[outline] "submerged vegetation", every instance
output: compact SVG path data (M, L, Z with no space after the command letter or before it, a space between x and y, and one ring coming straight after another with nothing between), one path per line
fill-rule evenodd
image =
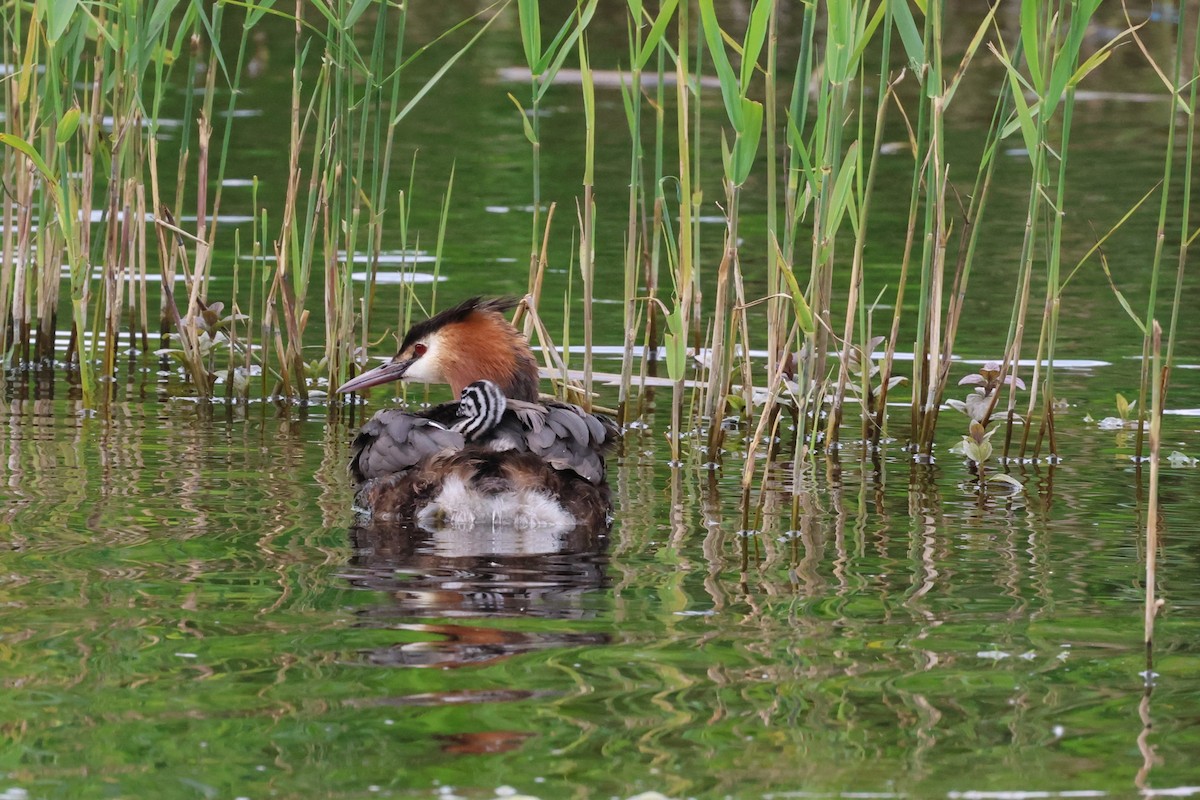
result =
M618 74L629 144L623 267L596 264L595 81L588 34L599 0L579 3L557 20L535 0L499 0L416 48L406 43L409 6L359 0L304 2L160 2L146 15L138 4L75 1L0 5L5 203L0 238L0 348L16 371L65 364L77 378L86 408L111 401L122 362L155 357L175 366L198 398L306 403L365 365L379 307L377 280L387 230L409 253L418 239L409 222L417 187L397 188L397 131L499 19L518 26L530 91L508 94L529 147L532 203L527 308L560 302L542 295L552 241L570 236L583 316L563 327L584 344L579 397L593 397L596 279L619 290L624 329L617 404L624 419L637 417L660 354L671 388L671 438L677 460L687 431L699 431L706 452L720 453L727 418L737 417L773 462L782 415L794 420L793 462L841 449L874 452L886 436L904 439L918 460L930 460L950 381L980 236L992 222L988 201L999 169L1025 172L1027 209L1019 259L1005 284L983 290L1012 306L1008 331L994 331L995 360L965 404L977 448L1002 427L1001 463L1055 455L1055 359L1061 312L1070 282L1100 280L1104 241L1144 202L1160 200L1151 280L1138 299L1116 294L1144 339L1143 380L1135 407L1143 418L1168 382L1187 258L1197 84L1197 25L1178 23L1173 63L1155 63L1134 10L1100 12L1100 1L1022 2L1016 19L998 20L999 4L986 13L959 53L947 54L943 2L791 4L760 0L742 5L736 23L711 0L626 1L628 44ZM1075 206L1068 169L1076 94L1119 48L1136 48L1158 76L1167 103L1162 180L1105 230L1088 232L1095 245L1072 265L1062 243ZM286 179L281 197L264 198L254 186L254 215L234 222L222 217L222 194L244 76L267 68L292 75ZM578 84L586 143L572 231L542 189L542 104L567 71ZM866 253L881 224L874 191L883 153L912 161L904 245L885 281L867 280ZM1000 67L991 126L973 164L949 161L962 79L984 59ZM162 109L171 82L195 84L184 96L177 151L161 153ZM235 224L232 293L214 292L219 233ZM293 33L292 63L268 63L263 28L283 23ZM408 283L395 326L427 311L437 299ZM715 205L725 217L721 247L702 246L699 222ZM556 373L568 375L536 313L526 319ZM747 185L765 203L765 219L749 226L739 215ZM1150 372L1152 327L1165 322L1163 371ZM436 241L434 279L454 183L447 174ZM1159 283L1175 258L1174 290L1162 300ZM743 481L748 500L756 464L748 459ZM714 177L708 152L719 147L722 173ZM912 350L911 370L900 370L896 354ZM355 263L367 264L368 281L353 281ZM422 81L404 80L420 58ZM702 195L719 176L721 197ZM1000 165L1000 152L1022 151Z

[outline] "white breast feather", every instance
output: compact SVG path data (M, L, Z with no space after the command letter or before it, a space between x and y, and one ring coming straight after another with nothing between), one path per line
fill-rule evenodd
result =
M526 489L496 493L483 493L471 488L458 475L450 475L444 482L438 495L418 513L417 523L426 530L437 530L446 528L505 527L523 529L547 527L555 529L566 529L576 524L574 519L548 491Z

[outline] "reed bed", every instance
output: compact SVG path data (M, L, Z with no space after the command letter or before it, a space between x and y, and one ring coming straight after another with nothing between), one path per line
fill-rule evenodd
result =
M518 32L529 75L528 95L508 94L530 148L529 307L560 302L542 295L551 241L570 239L581 316L566 315L584 353L578 398L592 402L596 282L619 289L623 331L617 410L625 421L639 417L654 399L649 380L664 367L671 390L669 433L676 461L691 451L718 462L730 424L753 433L750 448L780 459L779 432L794 426L790 459L799 471L818 454L855 450L865 460L890 438L902 438L918 462L932 461L942 409L959 407L951 428L1003 430L1003 468L1020 459L1056 457L1054 365L1064 293L1072 280L1098 280L1099 243L1129 218L1118 219L1071 271L1063 272L1064 236L1074 202L1068 169L1076 91L1120 47L1139 47L1172 97L1162 182L1155 256L1144 316L1131 315L1144 336L1147 365L1168 227L1180 221L1176 279L1163 360L1170 371L1188 250L1198 48L1194 24L1179 24L1174 64L1155 64L1132 15L1096 43L1099 1L1022 3L1014 25L986 12L959 57L946 56L943 0L923 4L746 2L736 17L712 0L626 0L627 50L620 59L622 100L628 131L628 195L619 201L595 193L596 140L593 26L600 3L588 0L557 19L536 0L500 1L458 21L433 41L408 42L408 6L366 0L188 3L167 0L145 14L135 2L0 5L6 194L0 238L0 346L15 369L67 364L90 408L108 403L122 366L147 356L177 366L186 391L204 399L312 403L364 365L379 312L376 281L381 252L398 237L405 253L420 243L408 215L432 193L398 175L396 133L432 89L476 43L508 26ZM997 170L1019 170L1027 183L1024 240L1006 286L1012 293L1009 329L994 332L995 364L963 379L966 401L954 397L953 358ZM286 182L268 199L255 187L253 221L237 225L234 253L221 243L223 187L246 76L260 69L291 75ZM542 108L563 70L578 68L583 147L577 196L547 198L544 191ZM875 194L883 143L894 139L912 166L903 246L886 275L865 266L879 232ZM976 163L950 163L947 156L963 79L984 62L1001 68L992 121ZM616 216L626 214L620 266L596 260L597 218ZM177 149L163 155L163 107L177 86L185 86ZM293 36L289 63L270 62L262 28L283 20ZM395 327L433 309L437 295L403 287ZM415 58L441 59L415 91L401 81ZM765 208L765 225L747 226L741 212L747 185ZM455 178L447 175L434 251L440 259ZM719 244L704 239L699 220L716 206L725 219ZM748 461L742 479L748 505L757 473ZM575 203L551 231L552 204ZM1177 143L1175 116L1186 111L1186 139ZM912 369L900 370L896 353L912 351ZM1026 155L1000 163L999 153L1019 147ZM353 264L365 264L368 280L354 281ZM1147 409L1148 367L1138 409ZM906 398L908 415L887 414ZM70 319L69 341L54 336ZM781 50L781 26L793 32Z

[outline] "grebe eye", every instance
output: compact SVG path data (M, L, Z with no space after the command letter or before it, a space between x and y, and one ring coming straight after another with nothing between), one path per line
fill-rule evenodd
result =
M418 343L414 345L414 355L419 358L424 355L427 351L427 345L423 343Z

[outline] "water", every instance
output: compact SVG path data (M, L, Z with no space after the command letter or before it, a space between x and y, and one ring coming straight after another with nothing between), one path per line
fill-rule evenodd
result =
M315 408L198 406L153 362L120 379L117 402L97 415L82 414L65 377L8 373L0 413L0 686L0 798L535 797L610 798L657 791L671 797L969 797L1128 796L1147 789L1200 794L1200 659L1199 470L1163 468L1161 596L1153 674L1147 676L1142 626L1146 476L1134 470L1132 432L1102 430L1093 420L1115 414L1114 393L1135 391L1141 341L1095 270L1072 285L1059 354L1097 362L1058 372L1060 464L1014 468L1025 489L981 497L968 471L946 449L966 426L946 412L936 464L918 467L896 443L863 464L852 448L794 474L786 462L754 482L764 490L763 516L744 532L739 507L744 431L733 432L718 470L696 437L685 438L683 467L669 466L665 409L651 410L609 461L617 516L611 531L488 538L356 527L345 464L354 424ZM497 70L521 61L515 28L471 53L404 132L402 148L421 143L414 222L433 232L450 160L459 172L439 299L523 292L528 236L527 146ZM1136 143L1159 132L1157 107L1101 98L1076 113L1079 190L1102 231L1157 179L1152 150ZM960 351L969 358L995 357L1006 329L1016 245L1001 221L985 248ZM268 113L237 120L231 178L264 177L263 197L278 203L286 132L269 123L288 77L279 70L249 88L245 105ZM569 85L551 92L546 123L547 194L566 203L578 187L581 128ZM615 155L601 174L601 264L618 264L624 203L622 126L611 125L600 140ZM1175 372L1168 417L1163 448L1200 456L1198 372ZM1138 215L1108 253L1124 290L1137 293L1152 244L1153 213ZM879 288L901 242L884 215L869 261ZM1016 166L993 211L1013 231L1024 225ZM1103 89L1153 91L1157 78L1126 59ZM599 340L615 345L620 329L616 307L598 306ZM249 193L229 185L222 213L246 216ZM1199 362L1195 325L1184 325L1180 359ZM624 37L617 17L599 24L594 44ZM803 486L797 526L789 519L792 482ZM985 124L992 100L955 124ZM598 97L600 113L621 115L618 96ZM565 254L546 296L566 289ZM1081 256L1092 235L1080 225L1070 246ZM906 199L908 165L897 158L896 178ZM743 226L750 238L758 211L748 201ZM1130 167L1118 175L1097 167L1119 158ZM570 252L565 220L555 246ZM287 63L288 37L274 63Z

